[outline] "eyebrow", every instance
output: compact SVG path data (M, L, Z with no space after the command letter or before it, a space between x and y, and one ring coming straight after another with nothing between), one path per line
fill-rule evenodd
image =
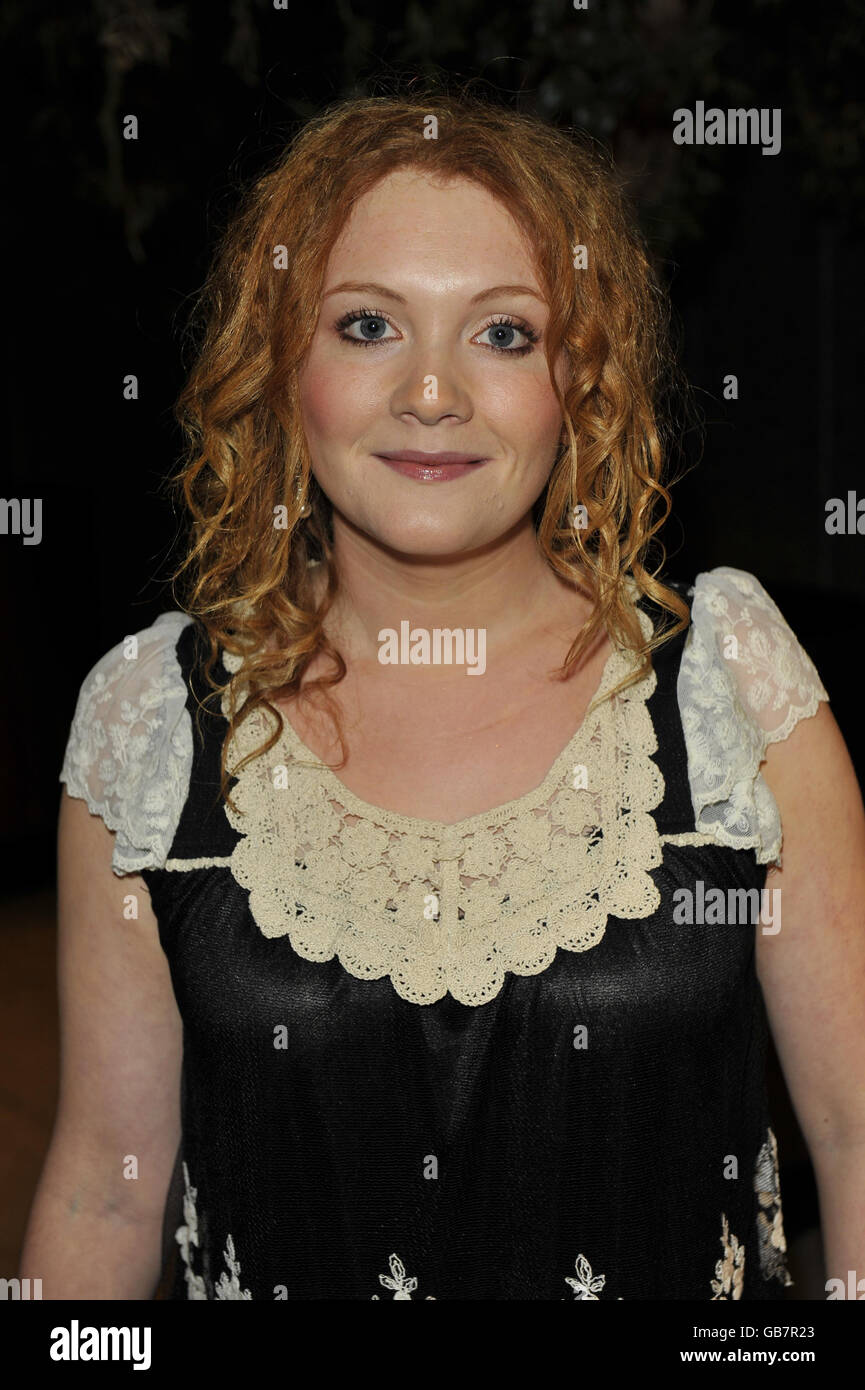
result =
M400 304L407 303L405 297L382 285L371 282L350 282L343 282L326 292L323 299L342 292L373 294L379 297L386 297ZM542 303L546 302L537 292L528 286L511 284L488 288L472 296L469 302L474 304L497 295L530 296Z

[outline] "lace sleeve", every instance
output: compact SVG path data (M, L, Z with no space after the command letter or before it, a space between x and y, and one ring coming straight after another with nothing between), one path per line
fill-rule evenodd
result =
M782 832L777 804L759 770L768 744L787 738L799 720L816 714L819 702L829 698L816 669L768 593L751 573L721 566L697 576L692 592L691 626L686 639L678 677L678 699L688 756L688 773L697 830L730 847L756 849L758 863L779 862Z
M152 626L124 639L99 659L82 683L58 780L65 782L69 795L86 800L91 813L99 815L116 835L111 866L118 876L165 864L187 794L192 763L192 726L186 703L187 691L174 648L181 631L192 620L186 613L175 611L162 614Z

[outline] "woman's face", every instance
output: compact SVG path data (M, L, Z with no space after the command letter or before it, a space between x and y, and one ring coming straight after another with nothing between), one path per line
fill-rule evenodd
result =
M463 178L441 186L413 168L390 173L358 201L328 260L319 321L300 375L302 417L315 478L341 518L379 543L408 556L453 557L496 541L524 519L546 483L554 461L563 422L542 349L549 309L519 228L505 207L481 186ZM460 469L446 464L415 477L387 464L379 455L409 450L427 454L445 451L487 461Z

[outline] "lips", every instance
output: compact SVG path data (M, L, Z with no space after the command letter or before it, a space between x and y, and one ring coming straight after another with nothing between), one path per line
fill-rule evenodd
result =
M447 451L429 452L410 450L401 450L397 451L376 451L376 457L393 462L404 462L423 465L432 467L444 465L466 465L483 461L485 457Z

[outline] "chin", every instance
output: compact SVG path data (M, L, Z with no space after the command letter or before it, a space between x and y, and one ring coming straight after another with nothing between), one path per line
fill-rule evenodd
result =
M431 520L426 525L420 519L408 526L404 518L400 520L395 519L393 525L382 525L380 521L376 526L369 528L367 533L377 542L395 552L411 557L439 558L469 552L484 544L490 538L479 536L464 526L443 524L441 519Z

